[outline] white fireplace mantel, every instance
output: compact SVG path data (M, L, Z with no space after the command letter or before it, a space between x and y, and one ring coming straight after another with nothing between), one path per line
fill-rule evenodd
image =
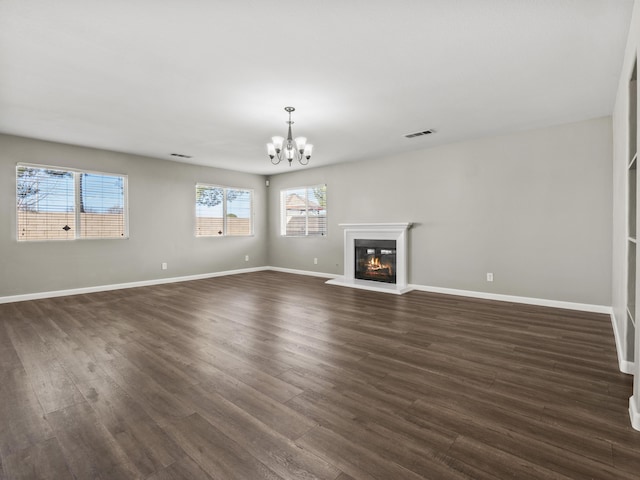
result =
M408 284L408 231L413 223L364 223L348 224L339 224L344 230L344 275L325 282L329 284L397 294L405 293L411 290ZM396 240L396 283L392 284L380 282L355 279L355 239L386 240Z

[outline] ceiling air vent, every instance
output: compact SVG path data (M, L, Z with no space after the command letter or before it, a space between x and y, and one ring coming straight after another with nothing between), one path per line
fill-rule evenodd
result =
M413 138L427 135L435 133L435 130L431 129L427 130L414 133L412 133L404 135L405 138Z
M181 158L192 158L192 156L190 156L182 154L174 153L172 153L169 155Z

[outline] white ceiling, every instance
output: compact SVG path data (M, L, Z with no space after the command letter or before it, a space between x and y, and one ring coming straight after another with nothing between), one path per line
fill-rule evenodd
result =
M631 16L633 0L49 0L0 0L0 132L168 159L173 152L194 156L188 162L263 174L276 174L291 170L286 164L271 166L264 145L274 135L286 135L284 106L295 106L293 134L306 136L316 146L310 166L365 159L478 137L611 115ZM408 140L402 135L433 128L437 134Z

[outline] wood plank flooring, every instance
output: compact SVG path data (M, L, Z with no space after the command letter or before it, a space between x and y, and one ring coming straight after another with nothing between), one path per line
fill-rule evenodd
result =
M629 426L628 399L632 392L632 377L619 373L610 319L604 315L416 292L398 296L325 285L323 279L272 272L260 272L182 283L0 305L0 479L278 480L549 479L636 479L640 477L640 434Z

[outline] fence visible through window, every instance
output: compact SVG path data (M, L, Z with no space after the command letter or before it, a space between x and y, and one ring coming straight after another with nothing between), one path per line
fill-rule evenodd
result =
M240 189L200 184L196 184L196 208L195 235L199 237L210 236L245 236L253 234L253 220L252 216L253 200L253 191L248 189Z
M327 232L327 206L326 185L315 185L315 186L286 189L281 191L281 234L284 236L324 236Z
M40 240L71 240L81 238L125 238L127 234L126 203L127 176L78 171L53 167L17 165L16 174L17 237L19 241Z

